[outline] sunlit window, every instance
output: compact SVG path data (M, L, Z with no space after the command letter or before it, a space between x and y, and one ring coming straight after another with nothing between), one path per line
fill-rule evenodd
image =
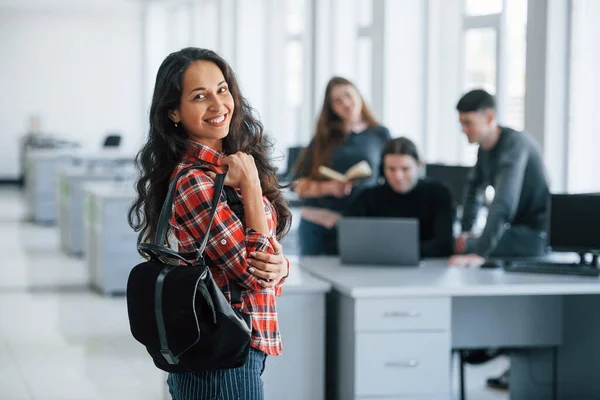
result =
M600 45L598 39L600 35L600 0L573 0L572 7L571 42L570 91L568 147L568 185L567 189L571 192L600 192L600 158L597 153L600 146L600 123L598 117L600 113L600 74L597 69L600 62Z
M285 117L287 131L285 137L289 139L288 145L294 145L304 133L300 132L301 126L302 101L303 93L303 75L304 53L303 36L305 32L306 20L306 0L286 0L286 17L287 40L285 46L285 109L284 113Z
M493 28L482 28L478 29L470 29L465 32L465 61L465 89L468 90L476 88L480 88L484 89L492 94L496 94L496 70L497 66L496 53L496 30Z
M503 123L515 129L520 130L524 129L524 106L526 75L526 36L527 14L527 1L523 0L507 0L506 13L506 57L508 57L505 63L507 69L506 74L506 82L505 113Z
M499 122L515 129L522 130L524 125L524 101L525 95L527 0L504 0L505 8L502 0L466 0L463 60L463 84L464 92L472 89L481 88L498 97ZM471 164L476 160L477 146L468 146L462 157L464 163ZM504 32L502 36L498 36L500 32Z
M466 0L465 5L465 9L466 15L473 16L496 14L502 12L502 0Z

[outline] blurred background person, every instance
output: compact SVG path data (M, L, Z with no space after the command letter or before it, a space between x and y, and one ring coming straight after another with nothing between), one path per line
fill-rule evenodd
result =
M294 190L304 201L299 228L300 255L333 255L338 254L336 224L338 219L345 210L352 196L363 188L375 184L377 178L375 174L355 185L351 182L342 182L332 179L328 179L319 172L319 167L326 166L342 174L361 161L366 161L374 172L379 170L381 152L390 135L389 130L380 125L356 88L348 79L334 76L327 85L322 108L318 120L315 134L308 147L300 156L296 169L297 182Z

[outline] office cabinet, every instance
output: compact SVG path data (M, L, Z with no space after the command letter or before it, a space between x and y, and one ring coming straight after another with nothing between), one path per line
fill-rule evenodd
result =
M58 224L60 235L60 245L62 250L68 254L79 255L83 254L84 246L84 226L83 222L84 214L84 197L83 188L84 184L91 182L109 182L124 178L132 174L122 167L116 168L91 168L87 166L72 166L63 168L59 173L58 183L59 188Z
M122 183L89 183L84 186L85 199L84 214L85 246L84 251L86 263L89 273L91 286L103 294L124 294L129 273L132 268L143 260L137 251L137 234L129 225L127 219L127 212L134 199L133 188Z

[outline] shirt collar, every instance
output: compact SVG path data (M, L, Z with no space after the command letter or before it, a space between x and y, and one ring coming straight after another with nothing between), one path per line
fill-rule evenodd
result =
M208 146L189 140L189 147L187 153L187 157L193 160L197 160L217 166L222 166L222 161L225 156L224 154L215 150Z

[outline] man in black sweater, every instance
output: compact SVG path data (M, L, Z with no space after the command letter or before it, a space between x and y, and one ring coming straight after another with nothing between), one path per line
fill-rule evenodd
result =
M420 247L421 257L425 258L440 257L449 257L452 253L453 242L452 227L454 214L452 197L449 189L443 184L435 181L419 179L419 169L421 162L415 144L407 138L400 137L389 141L385 146L382 157L380 175L383 181L381 185L362 191L349 205L344 215L355 217L410 218L419 219Z
M479 144L477 162L472 170L465 199L461 235L455 242L455 253L464 254L452 257L451 264L462 266L481 264L486 257L526 257L543 255L546 250L546 237L545 230L549 192L548 180L540 149L530 136L510 128L498 126L495 117L495 99L488 93L482 90L473 90L462 97L457 106L463 130L470 142ZM485 227L480 237L474 237L471 231L482 201L486 186L491 186L496 190L494 199L490 206Z
M494 98L488 93L482 90L473 90L464 95L456 105L463 130L471 144L479 144L477 161L471 172L465 199L462 226L463 233L455 240L455 251L460 254L450 258L450 264L460 266L473 266L482 264L487 257L526 257L543 255L546 251L546 237L545 230L549 192L548 180L541 152L538 146L528 135L510 128L498 126L496 119ZM490 184L495 190L494 199L490 206L485 227L481 235L475 238L471 231L482 202L484 191ZM490 378L487 382L488 386L499 389L508 389L509 379L509 369L497 378ZM489 352L483 350L472 352L473 356Z

